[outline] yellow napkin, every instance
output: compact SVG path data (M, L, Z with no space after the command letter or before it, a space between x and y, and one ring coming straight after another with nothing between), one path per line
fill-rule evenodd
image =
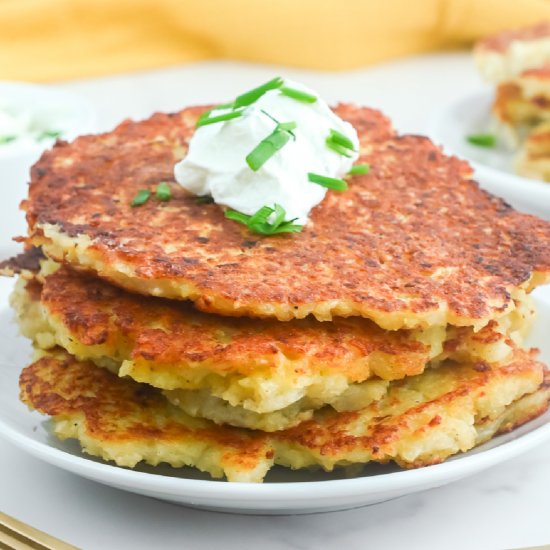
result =
M518 26L550 18L550 0L0 0L0 79L48 81L102 75L158 67L207 59L236 59L329 70L349 69L409 54L467 45L481 36L507 27Z

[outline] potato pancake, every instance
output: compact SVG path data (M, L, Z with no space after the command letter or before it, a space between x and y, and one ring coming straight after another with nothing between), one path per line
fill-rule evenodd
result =
M508 430L540 414L546 409L550 395L548 385L543 384L544 367L527 352L516 350L512 361L504 365L491 365L481 362L470 364L448 364L416 376L392 382L387 396L361 411L337 413L329 409L318 411L313 419L288 430L271 434L221 426L188 416L180 409L169 404L158 390L117 376L88 362L79 362L62 350L47 353L23 370L20 380L21 398L28 406L53 417L53 432L61 439L73 438L78 439L84 452L131 468L142 461L154 465L165 462L175 467L192 466L218 477L226 476L229 481L260 482L273 463L291 468L320 467L329 471L336 467L357 464L394 461L405 467L417 467L441 462L450 455L470 449L503 430Z
M477 42L474 48L474 59L483 77L487 80L495 84L509 80L515 77L525 70L539 67L550 62L550 22L542 22L537 24L520 28L503 30L482 39Z
M508 204L480 189L471 179L471 166L456 158L447 156L426 137L395 135L388 120L377 111L340 104L334 111L355 127L361 139L361 161L371 164L370 174L351 176L346 193L329 192L301 233L264 237L250 232L246 227L227 219L218 204L204 204L174 182L173 165L184 157L201 108L191 108L172 115L158 114L143 122L125 122L109 133L79 138L72 143L59 142L34 165L26 208L30 243L41 246L48 256L93 273L131 291L174 299L190 299L201 310L229 315L273 318L286 321L311 315L322 321L337 317L364 316L387 330L451 325L481 327L511 311L517 292L527 291L550 276L550 223L513 210ZM168 202L152 200L135 209L130 204L139 189L153 189L161 182L168 182L172 199Z
M130 294L101 280L63 268L47 275L38 275L43 282L21 278L11 299L23 333L43 349L61 346L80 359L88 359L117 373L165 390L167 398L190 414L238 426L272 431L286 428L312 417L314 410L328 403L338 410L352 410L362 408L386 394L388 381L421 373L431 361L435 363L444 359L502 361L512 352L506 334L513 334L518 343L521 339L520 333L529 326L534 310L528 296L498 327L494 322L476 334L469 328L442 327L420 330L386 331L363 318L336 319L330 324L310 319L287 322L222 317L197 311L187 304Z

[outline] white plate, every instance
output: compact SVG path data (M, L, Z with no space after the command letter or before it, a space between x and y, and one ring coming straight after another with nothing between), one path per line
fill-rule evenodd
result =
M403 471L391 466L369 466L353 479L346 479L342 473L296 472L275 468L264 484L229 483L221 481L213 481L193 469L151 468L147 467L131 470L107 464L81 454L75 442L60 443L49 434L47 421L38 413L29 411L18 399L18 376L22 367L27 364L30 353L30 344L19 336L7 303L7 295L11 287L10 281L0 279L0 361L0 434L16 446L40 459L81 476L110 486L176 503L199 508L238 513L271 514L289 514L331 511L367 505L443 485L483 470L532 449L536 445L550 438L550 412L513 432L499 437L473 451L456 457L442 464L414 470ZM544 330L550 322L550 302L539 300L539 317L530 344L541 347L544 361L550 360L550 346Z
M80 96L49 85L41 85L19 82L0 81L0 104L16 106L23 112L27 110L41 114L42 118L52 119L48 125L52 129L61 130L63 139L72 140L79 135L92 132L95 128L96 120L95 110L89 102ZM38 159L44 150L53 145L53 140L38 142L23 140L0 146L0 172L2 176L2 204L0 220L0 257L4 258L17 252L21 246L9 241L9 236L24 235L27 229L24 214L19 209L19 204L27 195L27 186L30 168Z
M493 124L491 120L491 109L494 93L491 89L483 89L460 97L452 101L434 115L428 129L429 134L433 141L443 146L446 152L468 160L474 166L476 179L488 190L504 198L516 207L549 219L550 183L518 176L514 172L512 164L514 153L501 144L493 149L478 147L467 142L466 136L473 134L493 132Z

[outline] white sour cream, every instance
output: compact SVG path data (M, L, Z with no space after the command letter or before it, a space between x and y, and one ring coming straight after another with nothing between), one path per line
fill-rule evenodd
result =
M174 167L175 180L191 193L201 196L210 195L216 203L249 215L253 214L264 206L282 205L286 212L286 219L298 218L297 223L305 223L311 210L323 200L327 191L325 187L308 181L308 172L335 178L343 178L351 168L358 156L359 142L355 129L333 113L325 102L313 91L298 83L286 80L284 85L317 96L316 103L305 103L281 94L279 89L270 90L245 109L242 117L198 127L191 139L187 156ZM273 119L282 122L296 122L295 139L290 139L280 150L268 159L258 171L253 171L246 162L246 157L258 144L275 130L277 124ZM346 136L353 143L355 151L350 151L351 157L344 156L327 147L326 141L331 129L335 130ZM214 110L211 116L223 115L228 109Z

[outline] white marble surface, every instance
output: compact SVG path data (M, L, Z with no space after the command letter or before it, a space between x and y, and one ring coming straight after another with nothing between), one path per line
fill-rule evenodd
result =
M299 517L252 517L218 514L182 508L97 485L37 461L0 440L0 510L16 517L82 548L108 550L112 549L191 548L195 550L224 548L230 550L256 546L265 550L280 549L361 548L406 549L501 549L542 545L550 542L550 492L550 444L540 447L530 454L453 485L374 506L343 512ZM124 117L144 117L156 110L175 110L187 104L222 100L277 73L297 78L317 89L330 100L350 100L379 107L392 117L397 127L403 131L422 133L432 112L450 98L481 86L466 54L443 54L409 59L349 73L325 74L232 63L204 63L159 71L62 84L63 88L77 92L91 100L99 111L98 129L108 129ZM0 234L0 249L6 245L10 235Z

